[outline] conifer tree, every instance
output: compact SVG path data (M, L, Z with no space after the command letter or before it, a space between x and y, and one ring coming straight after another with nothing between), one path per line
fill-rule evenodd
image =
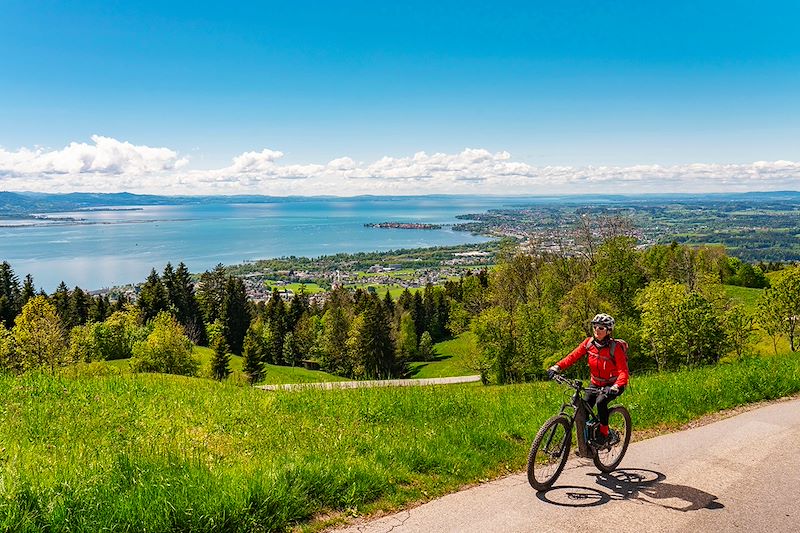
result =
M386 319L380 301L377 297L367 297L363 311L353 322L347 344L349 354L354 366L353 372L355 377L386 379L393 377L398 369L395 354L395 346L389 330L386 326Z
M137 305L142 312L142 318L145 324L157 316L160 312L168 310L169 306L165 289L158 274L156 273L155 269L151 269L151 273L142 287L137 301Z
M200 283L197 292L197 299L204 316L205 322L209 324L222 317L222 307L226 292L226 285L228 280L228 276L222 263L216 265L212 271L206 271L200 277Z
M242 354L244 338L251 321L250 312L247 301L246 289L241 279L231 276L226 283L225 294L223 302L222 320L223 324L225 337L232 352L236 354Z
M89 316L89 308L90 304L89 297L83 290L76 286L70 294L69 301L69 316L70 322L67 327L70 329L76 326L85 324L88 320Z
M197 344L205 345L207 342L203 313L196 297L190 274L185 264L180 262L174 274L173 290L174 296L172 304L175 307L178 319L184 327L190 339Z
M251 384L255 384L263 378L264 372L264 359L266 352L265 340L263 336L263 323L260 319L256 319L247 330L243 343L243 371L248 377Z
M63 280L62 280L53 294L51 300L61 321L62 326L65 331L69 331L72 325L75 321L71 315L70 300L69 290Z
M9 330L13 326L14 320L19 313L22 307L20 290L18 280L9 263L5 261L0 266L0 322L4 323Z
M423 333L423 334L420 340L418 350L418 358L422 361L429 361L433 360L436 355L434 345L431 334L427 331Z
M20 299L20 308L25 305L28 301L36 295L36 293L33 282L33 277L29 274L27 274L24 281Z
M218 339L215 343L214 348L214 354L211 361L211 368L213 377L218 380L221 381L229 376L231 372L229 367L230 361L229 348L223 337Z
M269 353L268 360L274 361L277 365L283 361L283 349L284 339L286 334L287 314L285 305L277 289L273 289L270 299L266 307L266 313L268 326L270 331L268 351Z

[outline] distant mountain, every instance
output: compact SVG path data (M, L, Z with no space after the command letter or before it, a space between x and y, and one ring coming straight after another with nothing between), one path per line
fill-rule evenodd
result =
M124 192L118 193L77 193L57 194L26 192L8 192L0 191L0 217L23 217L38 213L69 211L86 208L153 205L187 205L231 203L248 204L282 202L308 202L330 197L304 197L300 196L282 197L255 195L215 196L172 196L142 195ZM522 196L508 196L509 202L518 203L526 203L603 204L625 202L645 203L658 202L683 202L722 201L739 202L800 201L800 191L775 191L767 192L689 194L592 195ZM438 198L449 197L466 197L470 195L439 195L431 195ZM369 195L358 198L392 198Z

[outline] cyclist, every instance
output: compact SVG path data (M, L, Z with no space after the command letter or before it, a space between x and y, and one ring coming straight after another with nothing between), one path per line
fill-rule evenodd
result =
M593 335L582 342L567 356L548 369L548 378L552 379L554 375L568 368L587 354L593 387L587 389L585 399L590 405L596 406L599 423L599 436L594 440L600 445L608 443L612 445L619 441L619 435L613 430L609 439L609 414L608 403L622 394L629 379L629 372L627 364L627 342L612 337L615 319L606 313L598 313L591 321Z

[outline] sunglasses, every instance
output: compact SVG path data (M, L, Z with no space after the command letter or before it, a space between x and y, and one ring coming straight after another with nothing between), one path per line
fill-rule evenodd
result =
M609 329L605 326L601 325L593 325L593 328L597 330L606 331Z

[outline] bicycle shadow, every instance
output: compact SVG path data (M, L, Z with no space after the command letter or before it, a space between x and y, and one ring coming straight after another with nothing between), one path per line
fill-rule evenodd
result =
M556 486L546 491L537 491L537 498L544 502L560 506L575 507L589 507L603 505L613 500L633 500L643 503L657 505L664 508L684 512L702 509L721 509L725 507L715 495L687 485L679 485L666 482L666 475L656 471L644 469L620 469L609 474L589 473L602 488L577 486Z

